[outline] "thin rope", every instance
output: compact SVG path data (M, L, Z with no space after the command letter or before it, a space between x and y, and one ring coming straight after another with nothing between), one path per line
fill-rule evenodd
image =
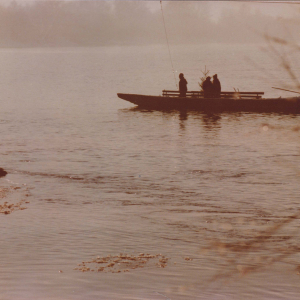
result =
M178 88L177 81L176 82L175 72L172 59L170 49L167 33L165 21L164 16L162 4L162 1L160 1L161 9L162 13L162 17L164 26L165 34L168 47L168 50L171 63L173 73L174 77L174 81L175 81L176 88Z

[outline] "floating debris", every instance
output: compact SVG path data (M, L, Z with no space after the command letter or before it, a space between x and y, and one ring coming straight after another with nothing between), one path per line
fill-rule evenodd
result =
M0 213L5 214L5 215L10 214L15 211L19 210L23 210L28 208L23 206L22 205L26 203L31 203L28 201L22 200L16 203L12 203L4 202L4 204L0 205Z
M23 205L30 203L29 201L24 199L25 197L29 197L31 195L28 187L24 188L25 187L15 186L11 186L9 187L4 187L0 188L0 214L3 214L8 215L15 211L28 209ZM6 202L1 202L4 201Z
M119 255L113 256L109 255L105 257L98 257L90 261L79 263L77 267L73 270L78 270L82 272L94 271L99 272L106 272L115 273L128 272L132 270L145 267L145 265L158 267L159 268L164 268L167 266L168 258L160 254L153 255L149 254L140 253L139 255L131 255L120 253ZM90 267L86 267L89 263Z
M192 261L193 259L189 257L188 257L183 258L187 261Z

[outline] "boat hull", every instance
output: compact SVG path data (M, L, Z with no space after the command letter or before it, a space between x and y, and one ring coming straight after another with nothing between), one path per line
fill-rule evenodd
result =
M300 97L286 98L276 98L254 99L239 99L229 98L225 99L217 98L201 98L179 97L151 96L150 95L126 94L118 93L118 97L122 99L144 108L155 109L193 109L205 111L234 111L257 112L285 112L300 114Z

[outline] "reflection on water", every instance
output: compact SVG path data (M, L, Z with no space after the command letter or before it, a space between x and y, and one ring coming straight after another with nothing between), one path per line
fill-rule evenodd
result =
M179 126L181 130L185 130L186 122L189 116L193 116L194 119L201 119L203 125L205 129L210 130L214 130L221 127L221 122L222 114L210 113L199 111L182 109L180 110L174 110L158 109L154 110L141 108L137 106L134 107L133 108L119 110L125 113L136 113L136 112L149 114L150 115L156 115L159 113L166 118L173 118L177 116L179 121ZM241 113L222 113L228 115L237 115Z
M217 114L203 114L202 117L203 123L206 129L209 130L216 129L221 127L220 119L221 121L221 115Z
M180 127L181 130L185 130L185 123L187 122L185 122L188 118L188 114L186 110L180 110L179 114L179 118L180 122L179 121Z

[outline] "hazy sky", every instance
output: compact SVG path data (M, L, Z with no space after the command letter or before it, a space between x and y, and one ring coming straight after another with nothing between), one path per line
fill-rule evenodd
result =
M234 11L238 11L241 6L247 6L248 9L254 11L259 11L264 14L279 17L294 17L297 13L299 16L300 5L300 1L216 1L210 0L212 1L204 1L209 3L211 17L216 20L218 19L221 13L225 9L230 9ZM160 5L159 1L148 1L149 8L153 10L160 9Z
M144 44L160 44L165 42L160 1L138 1L66 0L62 1L50 0L0 0L0 47L62 46L92 46L115 45ZM300 10L300 2L294 2L228 1L163 1L163 8L170 42L175 44L198 43L254 43L261 42L265 33L282 37L286 37L288 33L297 42L300 38L299 22Z
M220 1L211 0L207 1L204 1L209 3L211 9L211 13L214 18L218 18L221 12L225 7L230 8L234 10L240 5L246 5L252 10L258 10L265 14L276 16L292 17L297 13L299 13L300 5L300 1L263 1L256 1L258 0L250 1L244 1L240 0L230 1ZM24 4L29 4L34 2L53 1L53 2L60 1L92 1L90 0L0 0L0 3L5 4L9 4L13 2L16 2ZM144 1L146 0L135 0L138 1L143 1L148 2L149 9L155 10L160 9L160 1L156 0ZM105 0L113 2L115 0ZM98 1L106 1L104 0L95 0ZM125 0L116 0L119 1L127 1ZM181 0L183 2L187 0ZM179 1L175 0L173 1Z
M244 1L240 0L228 1L221 1L209 0L204 2L209 2L211 16L217 20L221 13L224 8L229 8L233 10L237 10L239 6L243 5L247 5L250 10L256 10L262 13L274 16L291 17L295 16L295 14L299 13L300 5L300 1L260 1L256 0L252 1ZM92 1L90 0L0 0L0 3L3 4L8 5L14 2L22 3L23 5L27 4L31 4L34 2L46 2L53 1L51 2L64 1ZM147 2L150 10L160 10L160 1L156 0L144 1L146 0L135 0L138 1L142 1ZM93 1L108 1L112 2L116 0L95 0ZM186 0L181 0L181 2L188 1ZM117 0L118 1L127 1L125 0ZM177 0L169 0L172 1L179 1Z

